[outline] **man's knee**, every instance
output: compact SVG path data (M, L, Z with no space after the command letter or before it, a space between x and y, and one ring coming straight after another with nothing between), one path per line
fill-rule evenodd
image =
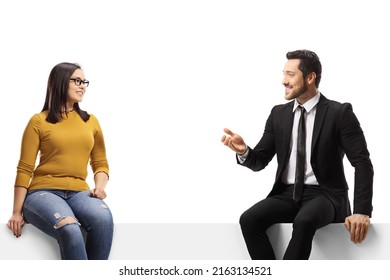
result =
M249 210L247 210L240 216L239 223L241 227L243 230L248 229L260 228L263 227L263 223L261 218L255 215Z
M318 228L316 219L313 219L313 217L307 217L299 216L301 217L296 217L293 223L293 229L296 230L298 229L301 230L309 232L315 232L317 228Z

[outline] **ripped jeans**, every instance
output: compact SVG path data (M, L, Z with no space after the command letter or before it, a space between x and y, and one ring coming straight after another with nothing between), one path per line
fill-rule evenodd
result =
M104 260L108 259L111 248L113 236L113 218L110 210L103 200L90 196L90 190L79 192L75 191L51 190L37 190L28 192L23 207L23 213L25 221L33 225L50 236L56 239L59 245L62 260ZM87 233L84 239L83 229Z

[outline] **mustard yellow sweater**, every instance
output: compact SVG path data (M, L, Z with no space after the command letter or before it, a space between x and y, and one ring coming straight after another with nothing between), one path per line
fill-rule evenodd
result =
M46 121L47 110L31 117L27 125L23 134L20 159L17 168L17 174L15 182L15 186L23 187L29 190L42 189L46 188L55 189L79 191L88 190L89 187L86 181L88 162L90 162L93 173L104 172L108 174L109 170L106 154L104 140L102 130L96 117L91 115L88 121L84 122L78 114L74 111L70 112L67 117L64 113L64 119L55 124L50 123ZM35 169L35 166L38 153L39 151L39 163Z

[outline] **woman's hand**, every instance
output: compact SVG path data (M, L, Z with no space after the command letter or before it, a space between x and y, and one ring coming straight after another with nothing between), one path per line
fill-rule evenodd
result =
M99 189L95 188L91 190L91 196L94 197L102 199L105 199L107 196L106 191L105 193L104 189Z
M94 179L95 184L95 188L91 190L91 195L92 197L96 197L101 199L105 199L107 196L105 189L108 179L108 175L104 172L99 172L95 174Z
M22 227L24 226L25 222L23 216L20 214L13 214L9 221L8 221L7 225L12 232L13 232L14 236L18 237L21 236L22 232Z

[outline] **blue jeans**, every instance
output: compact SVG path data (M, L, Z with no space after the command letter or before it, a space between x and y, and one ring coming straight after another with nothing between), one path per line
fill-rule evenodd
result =
M103 200L90 196L90 191L76 192L78 191L46 190L37 190L28 192L23 207L23 213L25 221L33 225L50 236L56 239L59 245L62 260L81 260L85 259L102 260L108 259L111 248L113 236L113 218L110 210ZM69 217L74 218L73 222L68 222L60 226L56 225L63 219ZM87 233L84 239L83 230Z

